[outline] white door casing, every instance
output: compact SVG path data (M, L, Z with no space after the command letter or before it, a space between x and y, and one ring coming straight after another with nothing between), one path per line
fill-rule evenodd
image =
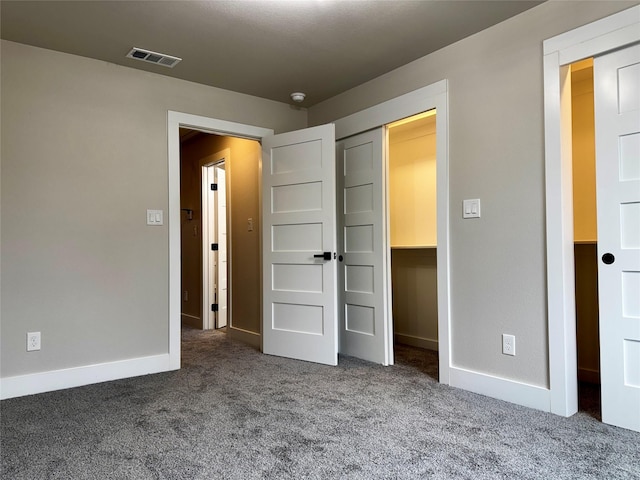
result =
M387 287L388 262L385 221L386 217L385 176L386 127L381 127L338 141L336 148L336 176L338 196L338 255L343 259L338 262L339 320L339 353L386 365L393 364L393 344L388 323L392 321L387 315L389 297Z
M577 397L574 266L572 183L571 121L570 114L569 64L640 42L640 6L635 6L546 40L543 44L544 58L544 79L545 167L546 215L548 332L550 385L548 410L556 414L567 416L574 414L578 407Z
M168 111L167 118L168 146L168 184L169 196L168 215L169 245L169 300L168 304L169 318L169 332L168 357L165 370L179 369L181 362L181 310L181 280L180 276L181 268L180 215L180 128L188 128L208 133L258 140L273 133L272 129L265 128L180 112Z
M217 188L216 195L216 242L218 245L216 267L216 302L218 305L215 327L219 329L227 326L228 306L228 281L227 228L227 207L225 163L215 165L215 172Z
M263 138L262 194L263 244L263 353L332 365L337 365L338 330L337 325L336 252L335 165L335 139L334 126L330 124ZM329 259L322 258L323 252L329 252Z
M594 96L596 124L596 184L597 188L598 266L602 415L603 422L640 432L640 44L594 58Z

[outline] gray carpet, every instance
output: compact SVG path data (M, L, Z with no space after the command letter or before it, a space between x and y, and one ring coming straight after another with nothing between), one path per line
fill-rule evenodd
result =
M339 367L329 367L263 355L249 347L230 341L223 333L183 330L183 370L9 400L0 402L2 479L455 479L640 479L640 434L601 424L591 410L566 419L437 384L435 353L405 347L397 348L398 366L380 367L352 358L341 358Z

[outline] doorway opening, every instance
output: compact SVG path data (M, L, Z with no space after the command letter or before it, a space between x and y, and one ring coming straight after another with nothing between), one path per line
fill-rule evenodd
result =
M260 300L259 274L260 270L259 193L261 148L259 142L254 140L208 133L187 128L180 128L180 204L181 246L180 250L181 270L181 325L199 329L215 329L255 345L256 341L246 340L259 336ZM243 292L234 298L233 292Z
M576 329L578 393L578 409L601 419L600 392L599 310L598 297L597 222L596 191L595 124L594 104L593 57L570 64L571 76L572 159L574 256L575 282Z
M425 366L425 372L438 379L438 306L437 283L437 193L436 144L436 110L431 110L387 125L388 133L388 221L391 261L390 278L391 284L394 349L396 359L401 356L406 360L414 357L421 358Z

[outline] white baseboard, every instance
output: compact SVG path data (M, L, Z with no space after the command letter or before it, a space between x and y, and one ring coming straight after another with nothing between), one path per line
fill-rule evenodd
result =
M515 381L492 376L455 367L450 367L450 386L459 388L494 398L506 401L523 406L549 412L550 410L550 390L548 389Z
M0 378L0 399L5 399L65 389L97 383L132 377L149 374L158 373L172 370L170 363L170 354L158 355L105 363L65 369Z
M438 342L437 340L421 337L410 335L396 333L394 334L395 342L420 348L436 351L438 351Z
M261 337L259 333L249 331L237 328L232 326L228 326L227 331L227 335L231 338L237 340L261 350Z

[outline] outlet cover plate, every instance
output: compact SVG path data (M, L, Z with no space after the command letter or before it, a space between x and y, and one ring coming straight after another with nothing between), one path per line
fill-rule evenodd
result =
M27 332L27 351L36 351L41 349L41 332Z
M515 336L508 334L502 334L502 353L506 355L515 356L516 352Z

